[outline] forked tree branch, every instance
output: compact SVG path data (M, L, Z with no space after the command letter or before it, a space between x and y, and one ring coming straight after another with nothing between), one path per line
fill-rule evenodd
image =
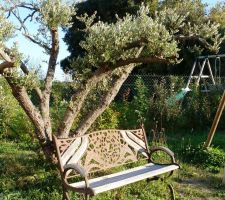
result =
M26 33L23 34L24 36L25 37L29 40L35 44L39 45L40 47L44 49L49 53L51 50L51 49L48 45L43 43L44 42L39 41L36 39L35 39L30 35Z
M11 87L13 96L15 97L30 119L34 125L38 130L39 135L37 135L39 140L43 142L44 140L45 142L46 138L44 127L44 124L42 118L42 117L37 109L33 104L26 90L23 86L19 86L14 83L13 77L7 76L5 78L10 86Z
M40 140L45 139L45 135L43 131L44 131L43 126L43 121L41 116L39 112L33 104L26 90L23 86L20 86L15 83L16 82L12 76L7 76L9 75L5 76L4 76L11 88L14 96L17 100L26 113L33 123L38 130L39 128L39 131L41 135L38 136ZM2 63L0 68L11 68L15 67L13 59L11 59L11 57L4 51L8 51L9 53L9 49L4 49L6 50L0 49L0 55L3 60L5 60L6 61ZM23 69L25 73L29 73L29 72L25 65L22 62L22 69Z
M77 136L84 135L95 121L105 110L110 104L113 100L117 94L122 85L129 75L135 66L135 64L130 64L130 65L125 67L122 71L121 76L118 76L116 80L115 79L111 87L112 88L109 88L105 95L101 98L100 99L98 104L94 106L93 110L89 111L87 115L84 118L79 125L79 127L75 132L74 134Z
M84 104L87 97L91 90L95 87L97 83L103 80L111 71L112 70L101 68L96 71L95 72L91 78L89 78L85 84L79 88L77 92L72 96L70 104L67 109L64 115L64 117L62 121L59 126L57 133L59 137L68 137L73 123L75 118L77 117Z
M136 63L152 63L159 62L168 63L168 60L163 58L157 57L137 57L139 56L141 52L134 58L133 58L125 60L120 60L115 64L113 68L106 67L110 64L108 63L104 63L104 68L103 66L96 71L92 77L88 79L85 85L79 89L77 93L73 95L70 105L64 115L64 118L61 123L57 132L59 137L68 137L71 128L74 120L78 115L88 95L92 89L110 73L115 69L120 67L125 68L125 72L127 69L129 73L130 73L135 66ZM122 78L118 80L118 86L115 85L115 88L120 87L122 86L119 84L124 82L123 76L120 77ZM83 132L82 127L78 130L79 134L83 134ZM129 70L131 67L127 67L127 65L131 64L132 62L132 66L133 66L131 70ZM111 97L106 97L107 100L116 97L112 95ZM85 122L89 118L92 114L91 114L84 120ZM140 47L141 51L143 50L143 47ZM92 123L86 122L90 125ZM127 74L126 71L125 74ZM117 91L116 88L115 91ZM168 58L171 59L173 58Z
M114 82L113 80L112 86L107 92L100 100L98 105L95 105L93 110L89 112L87 116L83 119L75 133L77 135L84 135L94 122L105 110L113 100L117 94L122 85L132 71L136 64L132 63L127 66L125 66L122 68L122 72L120 76L117 76L116 80ZM144 48L143 46L139 48L139 49L135 56L137 59L143 50Z

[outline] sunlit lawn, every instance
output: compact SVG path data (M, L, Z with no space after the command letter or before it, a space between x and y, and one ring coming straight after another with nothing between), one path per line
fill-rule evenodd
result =
M62 198L61 183L58 172L55 167L44 162L43 159L38 152L38 144L32 144L18 143L6 141L0 141L0 193L4 194L5 199L14 200L32 200L57 200ZM223 169L221 168L219 173L213 173L201 168L182 162L180 157L179 161L182 167L179 171L175 173L170 181L174 186L177 199L191 200L202 199L216 200L225 199L225 186L221 185L221 181L223 174ZM101 194L93 198L97 200L109 200L113 199L117 200L121 199L122 200L161 200L168 199L168 191L166 185L161 183L160 181L152 182L148 185L146 181L142 181L137 183L112 191ZM198 144L204 141L207 135L202 133L184 134L178 134L170 133L167 140L168 146L176 152L183 145ZM216 135L213 144L225 151L225 134L221 133ZM74 198L71 199L78 199L81 197L71 194Z

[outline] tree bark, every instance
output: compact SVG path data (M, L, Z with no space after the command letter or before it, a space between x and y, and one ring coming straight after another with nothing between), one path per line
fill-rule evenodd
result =
M59 137L68 137L73 123L75 118L77 117L82 107L85 102L86 98L95 85L108 75L110 71L107 68L107 70L104 68L100 68L102 69L97 70L93 76L89 79L87 81L85 85L80 88L77 92L77 93L72 96L71 102L66 111L64 115L64 117L61 123L60 124L57 132Z
M101 99L99 102L99 104L95 106L93 110L89 112L87 116L83 119L78 128L75 132L75 135L84 135L91 126L95 121L105 110L110 104L114 99L122 85L132 71L135 66L135 64L130 64L130 65L123 69L122 70L121 76L118 77L112 85L112 86L107 92Z
M52 89L52 83L54 78L57 59L59 51L59 45L58 34L58 30L56 29L52 29L51 32L52 40L52 44L49 61L48 65L48 69L45 81L44 90L42 93L40 108L41 108L41 113L43 118L45 130L47 136L50 141L52 140L52 128L50 114L50 97Z
M30 99L25 88L23 86L19 86L13 83L13 81L11 77L5 77L12 90L12 93L28 116L38 131L37 137L40 142L42 143L46 142L46 138L44 126L44 122L40 113L37 109L33 104Z
M25 88L25 87L14 84L13 79L14 78L7 76L9 77L5 77L8 83L12 90L12 93L15 98L23 109L33 124L35 128L35 133L46 159L50 161L51 162L55 162L55 159L53 155L54 151L53 147L52 142L48 136L43 118L39 111L33 104L31 101L29 96Z

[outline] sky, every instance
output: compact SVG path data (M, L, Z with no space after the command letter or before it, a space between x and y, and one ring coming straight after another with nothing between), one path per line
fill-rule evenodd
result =
M202 0L203 3L207 3L209 6L213 6L214 5L218 2L224 2L224 0Z
M23 37L21 36L16 36L10 41L9 45L10 45L14 42L17 42L19 47L20 52L22 52L23 53L25 57L29 57L30 59L30 63L37 67L38 64L42 64L40 65L43 66L42 74L44 75L47 69L47 65L42 62L44 60L42 59L47 59L47 57L41 48L34 44L33 44ZM63 41L64 34L62 30L59 31L60 43L60 48L58 62L63 59L67 57L69 54L68 50L67 52L67 47L65 43ZM58 64L56 70L55 80L64 81L65 79L67 80L71 78L67 75L65 75ZM225 0L202 0L202 2L208 4L209 8L213 6L218 2L222 2L225 1Z

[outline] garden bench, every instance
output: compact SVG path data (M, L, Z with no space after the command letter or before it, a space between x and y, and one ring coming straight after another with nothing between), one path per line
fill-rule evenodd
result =
M97 194L124 186L142 180L147 179L148 181L152 180L161 179L160 175L168 173L164 178L170 176L174 170L178 169L179 165L175 163L174 154L172 151L165 147L157 147L150 150L149 151L147 139L144 129L128 130L103 130L97 131L81 136L70 138L58 138L54 136L54 142L56 149L59 167L61 175L63 188L63 200L69 200L68 189L79 193L83 193L85 200L89 199L89 196L93 196ZM153 153L158 151L162 151L171 158L168 164L163 163L159 164L154 162L152 158ZM131 163L141 160L142 158L146 161L143 165L131 168L118 172L111 173L112 168ZM172 186L168 184L171 194L171 199L174 199L174 194ZM111 174L106 175L101 173L109 170ZM78 180L75 177L79 176L82 180ZM93 174L98 177L91 178Z

